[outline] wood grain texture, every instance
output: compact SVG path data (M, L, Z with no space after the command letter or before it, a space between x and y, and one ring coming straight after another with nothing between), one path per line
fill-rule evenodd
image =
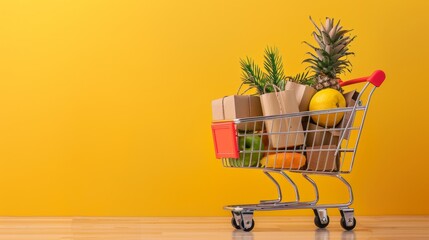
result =
M111 218L99 217L0 217L0 240L54 240L89 240L98 239L115 240L168 239L172 240L179 239L209 239L260 240L265 239L274 240L279 239L314 239L318 240L339 239L343 240L366 239L408 239L429 239L429 216L409 216L357 217L358 225L354 231L346 232L340 226L338 217L332 215L330 224L327 229L318 229L314 226L312 217L255 217L256 225L252 232L235 231L230 224L230 218L226 217L147 217L135 218L117 217Z

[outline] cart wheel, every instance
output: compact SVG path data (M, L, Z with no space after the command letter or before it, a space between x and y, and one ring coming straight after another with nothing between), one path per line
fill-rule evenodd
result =
M326 223L322 223L322 222L319 216L317 214L314 219L314 221L315 225L319 228L324 228L328 226L329 224L329 216L326 216L327 220L326 218Z
M252 218L251 226L247 228L244 227L244 221L241 222L241 229L246 232L249 232L254 228L255 224L254 220Z
M353 224L349 226L346 225L346 219L343 217L342 216L340 223L343 228L348 231L349 231L355 228L356 224L356 220L353 216Z
M240 225L237 224L234 217L232 217L231 222L232 226L236 229L239 230L241 229Z

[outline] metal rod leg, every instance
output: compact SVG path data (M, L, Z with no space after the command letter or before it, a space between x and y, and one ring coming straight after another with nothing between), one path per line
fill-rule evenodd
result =
M302 175L306 180L310 182L313 187L315 195L315 199L309 203L316 204L319 200L319 193L318 188L314 180L310 178L307 174L302 174Z
M285 178L286 178L289 183L291 184L294 189L295 193L295 198L296 200L294 201L299 202L300 200L300 198L297 185L294 182L287 174L282 171L278 172Z
M265 171L262 172L276 185L276 186L278 194L278 198L274 200L261 200L260 203L263 204L280 203L282 200L282 193L281 188L278 182L271 176L269 172Z
M316 174L322 176L327 176L334 177L340 180L347 188L349 195L349 201L344 203L337 203L325 204L321 204L315 205L315 208L346 208L350 206L353 202L354 200L352 188L350 184L341 176L338 174ZM316 190L317 190L317 186L315 186L315 184L314 180L312 180L310 181L309 175L308 177L307 174L303 174L304 177L311 182L315 189ZM318 203L319 194L317 194L317 198L316 199Z
M335 177L336 177L343 182L346 186L348 190L350 199L348 203L347 204L347 205L351 205L353 203L354 199L352 188L350 184L341 176L339 175L335 175Z

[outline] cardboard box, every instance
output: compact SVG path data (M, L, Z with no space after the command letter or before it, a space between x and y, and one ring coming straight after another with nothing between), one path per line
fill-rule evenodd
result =
M335 158L335 154L334 156L337 146L335 145L321 145L323 146L306 147L307 166L306 170L315 171L338 171L340 168L340 154L339 152Z
M355 90L346 93L342 95L345 97L347 107L353 107L356 103L357 97L359 96L359 92ZM351 119L349 126L350 127L354 126L353 125L354 120L355 116L351 114L353 113L351 112L346 112L343 117L341 121L336 125L336 128L344 128L346 127L349 120ZM338 130L332 131L332 133L336 136L341 137L342 132L344 131ZM344 135L344 139L349 139L350 135L350 130L347 130Z
M270 148L283 148L296 146L304 144L304 135L300 117L288 118L282 118L280 117L273 120L265 120L265 126L266 130L269 135ZM285 90L276 92L263 94L260 96L263 114L264 116L268 116L300 112L299 108L294 90Z
M317 90L310 86L297 83L291 81L287 81L285 86L285 90L293 90L295 91L296 99L299 105L299 111L308 111L309 109L309 105L310 101L313 96L317 91Z
M333 145L337 146L339 143L339 139L340 137L334 134L328 129L324 128L312 123L309 123L307 129L306 137L305 142L307 147L319 146L324 145Z
M232 96L228 96L218 99L212 101L212 118L214 121L225 120L231 120L241 118L262 116L261 102L259 96L241 95L234 95ZM236 127L240 130L254 131L258 131L262 130L262 122L255 123L241 123Z

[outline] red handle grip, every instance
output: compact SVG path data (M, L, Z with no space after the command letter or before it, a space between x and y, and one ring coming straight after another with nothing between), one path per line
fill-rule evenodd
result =
M371 82L374 86L378 87L382 84L386 77L384 72L380 70L376 70L369 76L346 81L342 81L340 82L340 86L345 86L357 83L366 82Z

